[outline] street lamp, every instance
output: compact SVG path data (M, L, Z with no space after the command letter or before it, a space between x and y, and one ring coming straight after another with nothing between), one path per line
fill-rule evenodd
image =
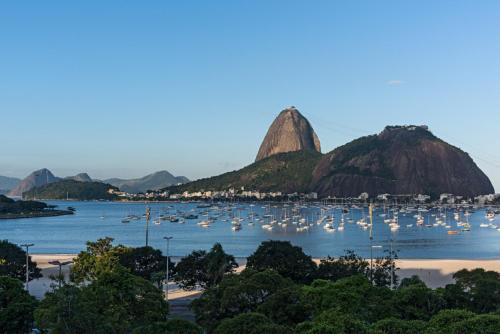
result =
M146 247L148 247L149 243L149 231L150 213L150 209L148 206L146 209Z
M370 280L373 284L373 249L380 249L383 247L380 245L371 245L370 248Z
M168 287L169 281L169 246L170 240L174 237L168 236L163 237L163 239L165 239L167 243L166 255L167 259L166 270L166 299L168 302L168 297L169 285Z
M32 243L26 243L19 246L27 248L26 249L26 279L25 288L29 293L29 247L31 247L35 245Z
M73 263L73 261L66 261L62 262L58 260L54 260L56 261L49 261L48 263L50 264L59 266L59 279L58 277L59 284L59 288L61 288L62 282L64 279L64 277L62 275L62 266L67 265Z

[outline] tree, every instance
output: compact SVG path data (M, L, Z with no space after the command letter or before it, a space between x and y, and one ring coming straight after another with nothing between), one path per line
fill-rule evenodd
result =
M163 297L162 291L153 286L150 282L131 274L120 266L116 271L102 272L87 286L80 287L68 285L47 294L35 312L35 318L38 325L41 329L49 331L54 334L63 333L81 334L86 333L128 333L136 328L164 320L168 312L168 306Z
M339 257L338 259L329 256L325 259L322 259L319 264L316 276L317 278L335 281L339 279L355 275L360 274L366 275L369 266L369 262L365 260L361 257L357 255L354 251L350 250L346 250L344 255Z
M262 304L257 307L256 311L265 315L275 323L289 327L292 327L308 319L311 313L309 308L302 299L301 291L297 286L294 285L281 289L268 297Z
M356 317L350 314L343 313L337 309L327 310L314 319L313 322L303 327L298 327L294 333L301 334L369 334L369 329L367 325Z
M445 300L437 293L433 290L421 285L410 285L408 287L396 290L393 297L392 302L393 307L401 319L410 320L427 320L437 313L445 307Z
M408 278L403 278L400 283L398 287L398 289L406 288L407 287L417 285L426 287L426 284L421 280L419 276L415 275L412 276Z
M130 270L132 274L139 276L145 279L159 284L166 276L166 271L167 257L162 255L161 251L148 246L147 247L127 248L122 251L118 252L119 263ZM175 265L169 257L169 276L174 278L175 270Z
M197 323L210 332L212 332L222 320L233 317L243 313L254 312L278 291L288 288L294 284L290 279L284 278L274 271L270 270L259 272L250 269L246 269L239 274L230 274L225 276L219 285L206 289L200 297L192 302L192 308L195 314Z
M389 288L373 286L365 276L361 275L357 275L341 279L334 282L322 280L315 280L311 285L302 287L303 293L303 299L311 308L313 312L313 316L317 316L326 311L333 312L339 312L345 314L354 314L362 321L370 323L390 316L392 311L391 298L393 293Z
M376 258L373 264L372 272L371 276L369 271L368 274L373 281L374 285L381 287L385 286L389 287L391 284L391 275L392 279L393 287L396 287L398 282L398 277L396 273L399 268L396 267L395 259L396 261L398 257L396 250L389 253L391 254L384 257Z
M459 293L458 294L457 298L467 299L466 300L467 307L471 310L478 313L486 313L495 311L500 308L500 273L480 269L468 270L464 269L455 273L453 277L456 281L456 285L459 289L454 291Z
M374 330L380 333L389 334L419 334L423 332L426 326L426 322L419 320L403 320L395 318L385 318L374 323L371 327Z
M445 330L450 326L454 324L473 317L476 315L474 313L466 310L452 309L446 309L442 310L430 319L427 325L427 333L439 333Z
M225 275L234 271L238 266L233 256L225 253L222 247L219 243L216 243L208 253L202 250L194 251L190 254L179 261L176 267L176 274L174 278L175 282L182 288L186 290L193 290L198 286L204 289L219 284Z
M491 314L481 314L450 325L448 328L445 329L440 333L461 334L465 333L470 334L498 334L500 326L500 316Z
M241 334L288 334L289 330L285 327L279 326L272 323L272 321L262 314L256 313L243 313L233 318L225 319L216 329L214 333L217 334L232 334L236 333Z
M24 290L22 282L14 278L10 278L5 276L0 276L0 334L23 334L28 332L31 330L33 321L33 313L36 306L36 302L35 298L31 296Z
M22 248L15 244L11 243L6 240L0 240L0 276L6 276L24 281L26 276L26 252ZM36 262L31 261L31 256L28 257L29 269L29 280L31 280L42 277L41 270L38 268Z
M288 241L275 241L272 240L263 242L252 255L247 258L247 267L259 271L270 269L277 271L281 275L289 278L298 283L306 283L311 282L314 277L316 269L316 264L312 261L311 257L306 255L300 247L294 246Z
M186 334L203 334L203 330L195 324L189 321L181 319L171 319L161 322L157 322L152 324L141 327L136 328L131 334L175 334L179 333Z
M77 283L81 283L85 281L93 281L101 274L115 270L119 265L119 259L118 254L127 250L122 246L113 246L112 244L113 238L107 237L103 239L99 239L95 242L88 241L86 251L81 251L74 261L71 271L71 280Z
M71 278L73 282L78 283L94 280L99 275L105 272L113 271L120 267L126 268L133 274L155 283L160 287L160 282L164 280L166 275L166 265L167 257L163 256L160 250L154 249L151 247L143 247L133 248L120 245L115 246L112 244L113 238L107 237L93 242L87 242L87 247L86 251L82 251L75 259L71 271ZM175 265L169 258L169 273L171 277L175 275Z

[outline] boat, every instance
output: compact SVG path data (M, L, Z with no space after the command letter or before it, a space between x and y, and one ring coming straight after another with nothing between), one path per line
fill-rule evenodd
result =
M459 234L459 232L455 230L451 230L447 231L447 234L450 235L455 235Z

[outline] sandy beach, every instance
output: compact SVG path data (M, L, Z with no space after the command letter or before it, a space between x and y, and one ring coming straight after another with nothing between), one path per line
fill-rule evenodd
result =
M431 288L443 287L448 284L453 283L452 275L458 270L480 268L500 272L500 259L477 260L443 259L401 259L397 260L398 272L400 279L417 275ZM51 265L49 261L59 260L60 261L71 261L77 254L33 254L32 258L42 270L43 278L30 282L30 293L38 298L42 298L45 293L51 289L51 285L55 283L50 279L50 275L56 275L58 271L57 266ZM173 282L169 286L169 299L174 300L179 299L192 298L201 293L200 291L185 291L178 288ZM236 270L238 272L245 269L246 259L242 258L236 259L241 266ZM67 280L69 272L69 266L66 266L62 269ZM173 262L178 261L178 258L172 258ZM314 260L319 263L319 258Z

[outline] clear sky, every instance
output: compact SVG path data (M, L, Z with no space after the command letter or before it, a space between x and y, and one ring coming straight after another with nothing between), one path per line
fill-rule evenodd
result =
M85 171L93 177L137 177L156 170L166 170L195 179L239 168L253 161L269 125L281 109L293 104L309 119L318 134L324 153L359 136L380 132L387 124L427 124L436 135L467 151L500 190L500 1L234 1L227 1L43 1L1 2L0 10L0 175L23 177L34 169L47 167L60 177Z

